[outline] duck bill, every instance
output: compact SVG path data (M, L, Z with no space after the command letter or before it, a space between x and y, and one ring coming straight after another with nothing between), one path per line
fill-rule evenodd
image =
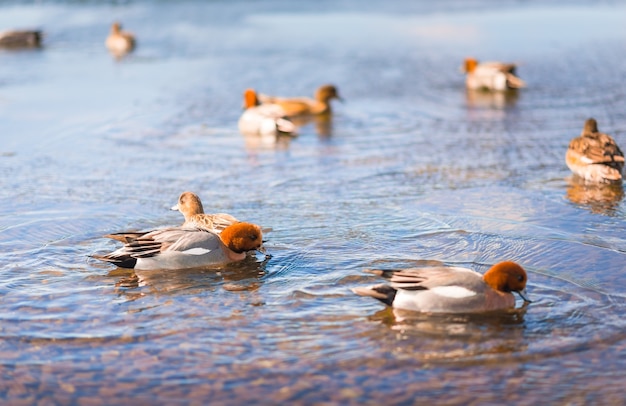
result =
M526 289L524 289L516 292L520 295L519 296L526 302L531 303L533 302L528 298L528 295Z
M272 258L272 255L267 253L266 248L263 246L260 247L255 250L265 256L265 260Z
M179 205L177 204L173 206L172 206L170 210L175 211L179 211Z

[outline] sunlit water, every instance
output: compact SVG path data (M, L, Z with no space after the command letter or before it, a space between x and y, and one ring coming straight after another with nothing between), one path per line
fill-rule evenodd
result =
M43 50L0 52L0 394L5 401L93 404L202 402L413 403L425 398L466 405L471 400L521 403L623 403L623 370L626 365L625 210L622 188L592 188L573 181L563 161L567 145L591 115L622 145L626 145L626 7L622 4L539 5L522 3L456 2L380 5L374 2L211 2L189 1L105 5L95 2L61 2L45 5L0 5L0 28L41 27L47 32ZM180 224L180 213L168 211L184 189L199 193L208 212L225 212L272 229L266 235L269 260L258 257L217 270L132 273L89 258L114 249L115 243L100 237L107 233ZM502 259L518 260L529 272L530 306L491 316L433 316L394 312L373 300L356 296L348 289L378 282L363 269L441 263L471 267L481 272ZM245 87L282 95L307 95L323 83L336 83L346 103L335 103L333 121L307 123L296 138L275 142L240 136L236 128ZM458 67L467 55L516 62L529 88L510 95L466 94ZM117 62L102 46L111 20L119 19L140 38L137 52Z

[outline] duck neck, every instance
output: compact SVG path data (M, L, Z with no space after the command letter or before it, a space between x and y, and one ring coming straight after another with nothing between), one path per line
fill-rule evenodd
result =
M515 296L510 292L505 292L493 290L489 290L486 295L486 301L485 305L486 309L490 310L494 310L502 308L502 304L505 303L507 307L515 307Z
M312 114L321 114L326 113L331 111L330 103L329 100L316 100L311 110Z
M229 260L230 261L240 261L246 258L246 252L238 253L235 252L228 248L226 245L222 244L222 249L224 253Z

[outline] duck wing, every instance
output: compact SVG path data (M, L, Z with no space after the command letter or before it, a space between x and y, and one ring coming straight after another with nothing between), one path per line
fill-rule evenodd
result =
M476 272L466 268L456 267L442 267L431 267L388 270L370 270L366 271L380 276L388 280L391 286L396 289L409 290L427 290L439 287L448 286L458 286L477 287L483 285L482 275Z
M620 170L624 163L624 157L623 153L617 145L612 137L604 133L596 132L595 133L585 134L572 140L569 146L569 150L580 155L580 159L585 163L590 164L604 164L615 167Z

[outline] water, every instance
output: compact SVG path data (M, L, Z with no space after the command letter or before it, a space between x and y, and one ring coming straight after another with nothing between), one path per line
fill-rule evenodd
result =
M563 161L567 145L591 115L622 145L626 145L624 5L582 2L572 5L505 2L419 2L380 5L375 2L136 2L118 4L97 2L11 3L0 5L0 28L41 27L47 32L43 50L0 53L0 394L3 401L31 403L247 403L413 403L431 398L440 403L623 403L623 370L626 360L624 264L626 217L622 188L591 188L574 182ZM253 259L217 270L135 273L92 260L89 255L111 251L116 244L100 237L106 233L181 224L181 214L167 210L186 189L200 194L207 212L225 212L272 229L265 237L271 260ZM518 261L529 271L530 306L494 316L428 316L391 311L348 290L378 281L363 269L438 263L471 267L482 272L503 258ZM309 95L322 83L336 83L346 103L336 103L333 121L307 123L297 138L276 144L241 136L236 127L245 87L280 95ZM514 96L466 94L458 66L465 56L516 62L528 88ZM109 23L117 18L140 38L138 50L117 62L103 49Z

